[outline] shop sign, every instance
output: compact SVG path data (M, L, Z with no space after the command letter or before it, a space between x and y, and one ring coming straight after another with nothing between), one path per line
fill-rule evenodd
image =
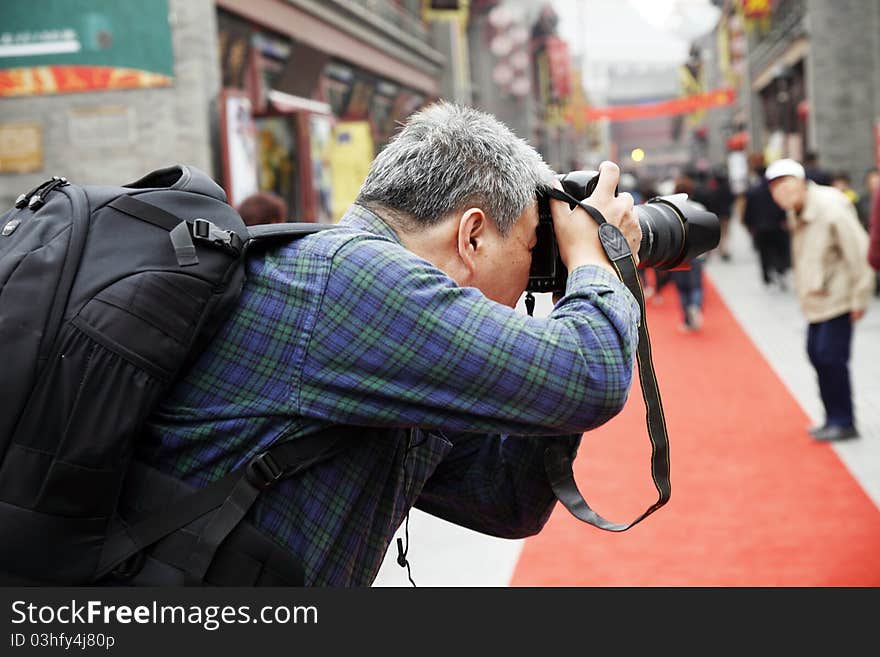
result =
M221 154L224 172L224 187L230 204L236 206L248 196L258 191L258 164L256 136L257 132L250 100L244 93L229 89L221 91L221 111L220 115L221 133Z
M24 173L40 171L43 165L42 126L36 123L2 123L0 127L0 173Z
M571 76L570 57L567 42L557 37L551 36L546 38L546 45L550 77L554 97L558 100L564 100L570 95L571 87Z
M168 13L168 0L142 0L136 3L95 0L42 0L37 11L33 0L3 0L3 19L0 25L0 96L22 96L115 89L169 86L173 78L173 52Z
M741 0L742 13L747 20L762 20L767 18L771 15L773 3L772 0Z

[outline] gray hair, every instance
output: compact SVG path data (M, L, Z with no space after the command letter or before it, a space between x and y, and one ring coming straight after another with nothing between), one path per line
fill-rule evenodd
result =
M481 208L495 224L502 236L506 236L527 205L535 201L535 191L550 186L554 174L536 150L493 116L472 108L441 101L427 107L409 117L402 129L376 157L356 200L360 205L376 204L405 215L418 225L429 226L439 222L450 213L473 206Z

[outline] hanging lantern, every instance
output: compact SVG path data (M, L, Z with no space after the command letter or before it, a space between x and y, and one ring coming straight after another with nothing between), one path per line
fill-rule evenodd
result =
M770 25L773 8L773 0L739 0L736 6L737 10L745 24L746 30L751 31L757 26L763 33L769 29Z
M771 17L773 0L741 0L742 12L745 19L755 21L761 20Z
M749 133L745 130L741 130L731 135L728 138L726 144L729 151L743 151L747 149L749 142Z

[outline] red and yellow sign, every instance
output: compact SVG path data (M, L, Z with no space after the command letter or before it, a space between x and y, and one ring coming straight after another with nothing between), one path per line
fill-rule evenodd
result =
M62 93L84 91L169 86L173 83L169 76L140 70L99 66L41 66L37 67L0 70L0 97Z
M772 0L741 0L741 6L742 12L745 18L751 20L761 20L767 18L771 15L773 4Z
M170 86L174 75L174 61L168 0L140 0L136 2L112 2L101 0L3 0L0 24L0 97Z
M588 107L585 111L587 121L596 121L603 118L612 121L625 121L667 116L680 115L732 104L736 98L736 91L731 88L720 88L712 91L658 102L602 107Z

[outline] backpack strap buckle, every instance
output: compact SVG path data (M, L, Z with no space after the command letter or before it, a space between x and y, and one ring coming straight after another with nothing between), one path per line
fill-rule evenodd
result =
M202 218L197 218L193 220L193 225L192 232L193 236L202 239L209 239L211 231L212 223Z
M243 245L243 241L235 232L221 229L211 222L202 218L197 218L192 221L192 235L194 239L209 242L226 250L236 256L240 255Z
M245 471L248 480L251 484L260 489L268 489L284 476L284 471L279 465L269 452L263 452L252 459L249 463Z

